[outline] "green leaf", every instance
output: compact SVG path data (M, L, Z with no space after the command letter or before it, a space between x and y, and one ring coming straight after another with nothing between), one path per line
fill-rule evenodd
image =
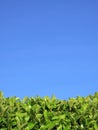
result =
M56 129L58 130L62 130L62 125L60 123L60 126Z
M37 123L29 122L26 128L26 130L32 130L36 124Z

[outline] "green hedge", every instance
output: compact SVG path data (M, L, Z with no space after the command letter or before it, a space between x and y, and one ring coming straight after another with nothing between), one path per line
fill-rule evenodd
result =
M34 98L35 97L27 98L29 97L24 97L21 101L20 99L16 97L12 97L6 98L3 96L2 92L0 92L0 130L98 130L98 93L97 91L94 95L90 95L86 97L82 97L78 96L77 98L70 98L66 101L67 100L62 100L58 99L54 96L53 95L50 99L47 95L43 98L42 98L38 96Z

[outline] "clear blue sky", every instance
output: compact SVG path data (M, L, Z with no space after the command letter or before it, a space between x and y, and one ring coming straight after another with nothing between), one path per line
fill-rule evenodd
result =
M26 96L30 97L38 95L42 97L55 95L58 98L63 99L67 99L70 97L82 96L86 96L90 94L94 94L94 92L98 91L98 1L96 0L48 0L1 0L0 3L0 90L4 92L5 97L12 96L16 96L22 98Z

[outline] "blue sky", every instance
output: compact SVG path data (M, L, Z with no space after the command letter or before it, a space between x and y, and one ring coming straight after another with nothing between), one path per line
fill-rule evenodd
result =
M90 94L94 94L98 89L98 0L81 0L83 1L76 0L72 0L68 1L64 0L60 1L61 0L28 0L2 0L0 3L0 90L4 92L5 97L16 96L22 98L26 96L30 97L38 95L42 97L55 95L58 99L67 99L70 97L82 96L86 96Z

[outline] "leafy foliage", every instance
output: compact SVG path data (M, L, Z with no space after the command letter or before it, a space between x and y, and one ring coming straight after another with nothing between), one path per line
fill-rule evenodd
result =
M93 95L94 96L90 95L86 97L82 97L78 96L77 98L69 98L68 101L64 100L60 100L53 96L50 98L47 96L43 97L45 98L38 97L38 96L34 98L32 97L30 98L26 97L21 100L19 98L15 97L5 98L2 93L1 91L0 93L0 130L45 130L98 130L98 92L97 92Z

